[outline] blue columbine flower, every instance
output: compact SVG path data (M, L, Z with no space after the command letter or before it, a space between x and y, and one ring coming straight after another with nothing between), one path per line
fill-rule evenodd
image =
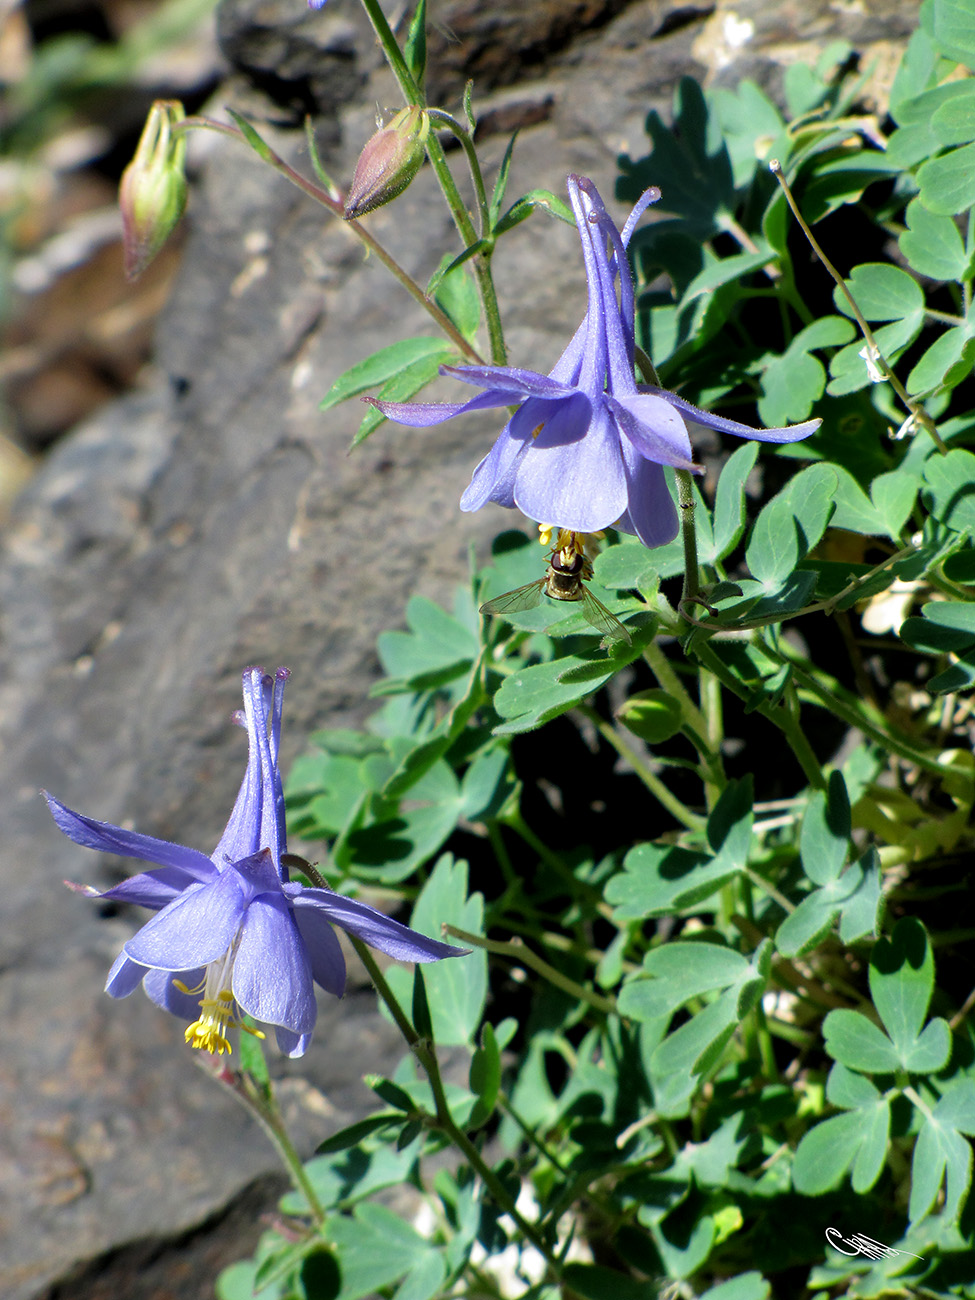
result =
M243 673L244 710L234 718L247 729L249 744L247 769L229 821L213 855L84 817L45 794L55 822L68 837L86 847L159 864L103 892L83 888L90 897L139 904L157 912L123 948L108 974L106 990L112 997L127 997L141 982L153 1002L190 1023L185 1036L190 1045L219 1055L230 1050L226 1029L240 1026L241 1012L275 1028L278 1045L290 1057L302 1056L310 1041L317 1013L313 982L339 997L345 991L345 962L332 923L399 960L427 963L468 951L425 937L364 904L331 891L290 882L281 856L286 853L283 792L277 763L286 669L279 669L273 680L257 667Z
M479 463L460 503L462 511L474 511L489 501L519 509L530 518L581 533L594 533L610 525L635 534L648 548L665 544L677 536L678 520L661 466L695 470L685 419L746 438L789 443L809 436L822 422L815 419L789 428L757 429L703 411L673 393L635 383L635 302L633 282L625 251L635 224L648 205L661 197L656 187L644 192L620 233L610 218L592 181L570 174L568 190L582 245L588 284L588 311L582 324L549 375L509 366L442 366L440 372L485 390L464 404L396 403L368 399L390 419L412 426L431 426L465 412L519 404L488 455Z

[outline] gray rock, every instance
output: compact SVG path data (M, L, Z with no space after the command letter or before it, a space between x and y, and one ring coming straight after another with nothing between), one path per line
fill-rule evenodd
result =
M252 663L291 667L283 755L287 766L313 727L359 723L368 713L376 633L398 622L411 592L445 598L466 569L469 542L481 548L512 516L494 508L462 517L456 503L498 420L476 417L420 433L386 426L351 457L346 451L361 414L357 404L320 414L317 401L346 366L394 338L428 330L421 313L342 227L232 141L211 136L191 198L185 267L159 328L156 375L143 393L123 399L60 444L21 500L0 552L1 735L0 990L6 1015L0 1070L0 1292L10 1300L31 1300L60 1278L59 1296L141 1297L140 1269L155 1258L152 1296L208 1296L234 1218L223 1213L252 1184L250 1209L274 1195L272 1150L241 1110L193 1065L177 1024L136 995L120 1004L101 995L105 972L137 918L105 914L60 886L65 877L106 885L118 871L60 837L36 792L42 785L87 814L206 849L217 843L244 766L243 736L227 720L239 703L240 670ZM611 201L618 155L644 153L643 118L650 107L665 109L678 75L709 73L693 54L723 47L712 25L731 12L655 1L524 5L434 5L433 79L454 94L474 68L496 92L485 124L527 123L516 148L510 195L541 185L562 193L568 171L589 173ZM346 180L371 129L375 104L397 100L352 0L314 16L247 2L223 7L221 41L238 70L219 99L260 114L277 149L305 166L302 134L278 128L310 101L332 113L321 131L327 166ZM547 370L581 317L585 284L574 231L537 215L503 244L495 263L513 358ZM305 1063L277 1065L304 1150L369 1104L360 1076L389 1062L396 1040L360 981L343 1003L323 1001L317 1040ZM774 86L777 49L793 57L802 40L892 41L909 32L913 3L780 7L747 0L733 12L756 25L756 39L711 73L728 81L744 66ZM426 168L398 203L367 220L410 272L425 278L454 241ZM496 165L507 139L487 135L484 148Z

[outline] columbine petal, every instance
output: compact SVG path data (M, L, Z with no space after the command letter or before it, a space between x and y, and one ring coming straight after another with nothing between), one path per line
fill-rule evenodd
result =
M534 445L519 462L514 489L515 504L527 515L540 522L557 521L562 527L581 532L594 532L610 525L622 514L627 505L626 485L618 433L604 405L600 404L593 412L593 418L585 437L559 445L556 441L559 426L545 425Z
M411 427L429 427L443 422L457 415L511 405L523 399L523 394L514 397L506 390L498 392L493 390L480 394L463 403L399 403L370 398L363 399L388 418Z
M792 426L777 428L755 428L701 409L675 394L662 389L644 388L643 392L657 396L683 413L686 418L721 432L753 440L778 443L788 443L802 440L816 431L822 423L821 419L815 419Z
M318 888L303 889L294 901L297 910L313 907L319 909L328 920L375 948L399 960L413 962L427 962L464 954L469 951L427 937L397 922L370 906L342 895Z
M608 395L607 402L621 430L642 458L651 462L696 471L692 456L692 450L686 426L679 415L668 403L652 394L635 394L616 399Z
M514 507L513 488L518 461L526 449L526 443L511 436L509 428L504 431L495 442L488 454L475 469L471 482L460 499L460 509L465 512L479 509L489 500L508 507Z
M145 925L124 947L128 956L144 965L171 971L178 971L210 963L226 953L237 934L245 909L242 886L235 872L225 871L209 885L193 886Z
M574 395L575 387L534 371L520 368L497 366L471 366L457 367L445 365L440 367L440 374L482 387L493 394L504 395L507 402L522 401L529 396L553 401Z
M122 902L158 910L166 906L176 898L192 883L204 883L187 880L186 873L174 868L161 868L132 876L109 889L95 894L98 899ZM211 864L213 878L218 874Z
M312 1033L299 1035L281 1026L275 1026L275 1036L278 1047L282 1054L290 1058L299 1058L304 1055L311 1041Z
M632 449L624 445L623 453L628 487L629 507L617 524L619 530L635 534L644 545L651 548L667 544L676 537L679 529L678 515L661 467L641 457Z
M186 1021L192 1021L197 1018L200 1007L200 990L205 979L205 968L201 967L192 970L173 972L166 970L153 969L147 972L143 982L144 990L151 1001L162 1009Z
M294 911L294 918L306 946L314 979L326 992L338 997L344 996L346 980L346 964L340 943L327 919L315 907L296 907Z
M175 868L185 873L187 881L209 879L214 870L212 861L204 854L196 850L88 818L71 810L47 792L43 792L55 821L64 834L80 845L107 853L135 858Z
M105 990L111 997L119 999L129 996L142 981L147 972L145 967L131 960L123 950L119 954L112 966L106 981Z
M251 901L248 907L235 957L233 973L233 994L241 1008L259 1021L288 1028L297 1034L310 1033L314 1027L317 1011L313 989L311 968L306 949L284 896L261 895Z

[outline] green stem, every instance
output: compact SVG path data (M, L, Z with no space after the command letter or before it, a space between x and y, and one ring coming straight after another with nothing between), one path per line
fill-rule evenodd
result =
M925 429L941 453L947 455L947 448L939 434L933 420L921 404L911 398L877 345L874 335L846 283L817 242L796 203L789 186L784 177L778 160L771 160L769 166L782 190L792 212L810 245L844 296L866 342L869 353L906 408Z
M616 1005L614 1000L596 993L568 977L544 961L519 938L506 941L491 940L445 923L444 930L449 935L460 939L465 943L508 958L513 961L528 966L554 986L559 988L580 1002L584 1002L603 1014L616 1015Z
M258 1123L278 1153L296 1190L305 1198L309 1209L309 1215L316 1229L321 1230L327 1221L327 1213L319 1200L302 1161L290 1138L270 1083L266 1086L246 1071L228 1080L226 1076L216 1073L211 1064L200 1062L206 1073L224 1086Z
M429 1042L418 1034L399 1004L370 950L363 941L350 934L350 941L373 981L379 995L386 1004L406 1042L426 1073L434 1098L436 1109L435 1124L464 1155L500 1208L512 1218L524 1235L544 1257L557 1280L559 1265L547 1244L521 1214L503 1184L484 1160L477 1148L456 1124L451 1116L435 1052Z
M439 109L428 109L428 115L432 122L442 125L452 133L464 149L477 200L480 223L480 236L486 239L490 234L489 207L482 173L471 133L462 126L451 114Z
M675 474L680 512L681 533L684 555L684 580L680 606L697 599L700 589L700 584L694 519L695 503L691 474L688 470L676 469Z
M344 221L344 208L342 202L335 199L325 190L297 172L269 146L263 141L262 159L277 172L340 219L362 242L391 273L410 295L434 320L438 326L463 355L476 364L483 364L484 359L473 345L459 331L449 317L439 306L375 238L368 229L355 220ZM181 128L200 128L213 130L245 142L244 133L237 128L205 118L185 118L180 124Z
M327 1220L327 1215L308 1176L307 1171L284 1126L283 1118L275 1107L273 1116L263 1117L255 1111L266 1132L278 1151L296 1188L305 1199L309 1207L310 1215L316 1227L321 1228Z
M412 76L377 0L362 0L363 7L374 29L406 101L426 109L425 97ZM448 165L442 147L432 131L426 142L427 154L465 248L477 242L476 232ZM490 250L474 258L474 272L485 314L491 346L492 363L505 365L506 353L497 298L490 269Z
M819 762L793 718L785 716L788 710L779 709L766 703L758 704L757 711L781 730L786 737L809 782L816 788L823 788L824 779ZM724 664L710 645L702 643L693 646L693 653L729 691L743 700L748 700L750 694L744 686Z
M706 820L699 815L688 810L666 786L644 763L639 755L630 747L613 727L600 717L596 711L588 706L580 705L577 710L590 720L604 739L623 757L631 764L636 775L665 809L688 830L701 831L706 827Z
M880 726L870 715L873 711L833 681L828 688L794 659L780 652L776 652L766 645L766 650L790 665L796 681L825 708L861 731L886 751L895 753L924 770L943 777L946 769L937 762L894 735L882 725L883 720L881 715Z

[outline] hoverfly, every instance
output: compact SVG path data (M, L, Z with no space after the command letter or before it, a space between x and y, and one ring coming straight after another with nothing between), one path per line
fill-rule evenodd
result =
M630 634L624 626L584 585L593 577L593 566L585 554L581 534L564 529L559 532L556 546L552 549L545 577L503 594L481 605L480 614L502 615L529 610L538 606L543 592L553 600L565 602L581 602L583 618L603 635L604 643L623 640L632 645Z

